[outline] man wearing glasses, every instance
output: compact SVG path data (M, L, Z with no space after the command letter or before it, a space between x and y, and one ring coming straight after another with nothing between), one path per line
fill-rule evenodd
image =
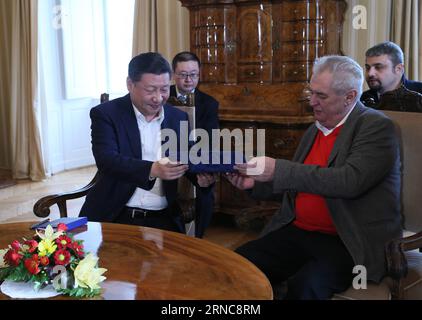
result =
M185 51L175 55L172 62L172 66L174 74L174 79L175 85L170 86L170 97L174 97L184 104L187 104L187 100L190 93L194 93L195 117L195 127L207 130L210 142L212 139L212 129L219 129L218 108L218 102L211 96L201 91L197 87L199 82L200 72L200 60L194 53ZM197 192L196 203L195 236L202 238L206 227L208 226L211 220L213 212L214 198L213 189L205 191L205 190Z

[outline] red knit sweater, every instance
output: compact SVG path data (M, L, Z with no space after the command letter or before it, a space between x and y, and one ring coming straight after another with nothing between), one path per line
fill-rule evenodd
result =
M338 234L332 220L325 198L319 195L301 192L298 192L296 199L296 220L294 221L294 225L302 229L310 231L315 231L332 234ZM332 149L342 127L341 125L333 130L333 132L326 136L320 131L318 132L311 150L305 159L304 164L314 165L318 165L322 167L326 167L328 163L328 159Z

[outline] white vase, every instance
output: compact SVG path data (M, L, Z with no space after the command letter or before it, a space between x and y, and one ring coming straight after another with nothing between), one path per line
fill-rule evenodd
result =
M17 299L40 299L54 297L60 295L53 287L51 284L37 291L34 288L34 283L28 282L16 282L8 280L4 280L0 287L1 292L6 295L12 298Z

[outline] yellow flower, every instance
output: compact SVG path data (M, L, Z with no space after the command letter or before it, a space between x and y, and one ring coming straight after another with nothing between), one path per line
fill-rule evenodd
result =
M37 229L36 232L36 233L40 238L44 240L48 240L53 241L59 237L65 232L61 231L54 232L54 229L50 226L52 225L48 225L45 230L44 233L40 232L39 233Z
M57 245L53 242L54 241L49 239L45 239L41 241L38 246L39 256L48 256L55 252L56 248L57 250Z
M4 268L9 266L8 265L4 260L4 255L7 253L8 249L1 249L0 252L0 268Z
M84 259L80 261L76 268L74 272L75 282L76 285L84 288L88 288L88 287L92 290L101 288L98 284L107 278L101 275L108 270L104 268L96 268L96 266L98 261L98 257L96 257L90 252Z

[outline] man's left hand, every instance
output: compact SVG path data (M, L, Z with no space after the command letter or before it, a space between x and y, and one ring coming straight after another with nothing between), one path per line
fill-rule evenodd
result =
M272 158L268 157L257 157L253 158L245 164L237 164L234 168L238 170L240 174L246 175L254 179L255 181L264 182L272 181L274 177L275 166L276 160Z

